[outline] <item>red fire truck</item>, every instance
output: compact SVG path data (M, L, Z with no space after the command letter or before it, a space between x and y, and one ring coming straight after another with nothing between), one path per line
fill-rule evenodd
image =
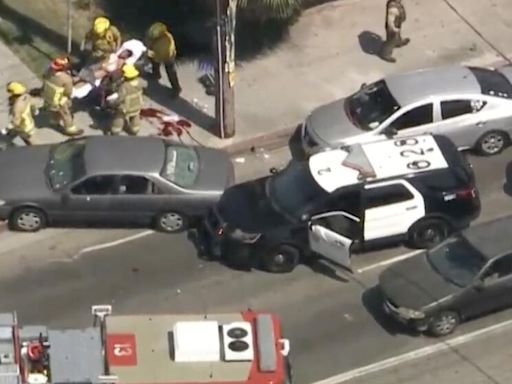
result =
M19 326L16 313L0 314L0 384L178 384L219 383L285 384L292 383L291 370L288 356L289 340L282 338L280 322L274 314L249 311L225 314L187 315L112 315L110 305L92 306L92 311L95 321L93 327L76 329L56 329L43 326Z

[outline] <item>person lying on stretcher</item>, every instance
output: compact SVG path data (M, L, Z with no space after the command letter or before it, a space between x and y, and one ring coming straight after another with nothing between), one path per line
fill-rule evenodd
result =
M130 64L135 65L142 60L147 49L143 43L138 40L129 40L122 45L118 51L102 61L86 66L80 70L76 79L73 93L73 97L81 99L88 95L96 88L100 88L102 94L106 85L107 87L112 78L120 77L120 71L124 64Z

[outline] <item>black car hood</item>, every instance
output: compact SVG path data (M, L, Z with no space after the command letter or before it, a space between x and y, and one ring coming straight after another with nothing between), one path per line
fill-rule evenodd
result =
M193 188L198 190L205 191L217 192L220 194L234 183L234 167L227 153L222 151L210 148L197 148L200 167L196 182Z
M231 228L236 228L247 233L261 233L286 225L290 225L286 218L273 208L265 192L265 187L268 177L258 179L233 186L224 192L218 205L219 212L224 222Z
M44 145L40 145L31 147L11 148L4 151L0 152L0 176L2 181L0 183L0 199L8 201L14 199L18 200L45 196L51 192L47 184L45 173L45 168L48 161L50 146Z
M432 303L445 298L455 293L459 292L461 288L447 281L440 275L433 270L426 257L427 253L423 252L400 262L388 268L380 275L379 280L380 286L385 296L392 301L395 305L415 310L419 310L424 307Z

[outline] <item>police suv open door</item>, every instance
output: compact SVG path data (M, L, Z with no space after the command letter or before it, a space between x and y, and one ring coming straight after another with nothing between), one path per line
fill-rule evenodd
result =
M314 216L310 219L308 235L309 237L309 244L312 251L322 256L331 261L348 269L351 269L351 247L353 243L359 236L361 230L360 223L360 219L348 213L340 211L335 211Z

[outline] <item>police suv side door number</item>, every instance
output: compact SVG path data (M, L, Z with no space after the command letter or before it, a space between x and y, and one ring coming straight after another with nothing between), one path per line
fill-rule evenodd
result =
M412 156L424 156L428 153L435 151L433 148L424 149L420 148L409 148L401 151L400 156L404 158L409 158ZM414 160L406 164L408 169L415 170L421 170L429 168L431 165L430 161L426 160ZM418 140L415 138L409 138L405 139L396 140L393 144L397 147L413 147L419 144Z
M330 173L331 172L331 168L329 167L325 168L323 168L318 170L317 173L320 176L322 176L326 174L326 173Z

